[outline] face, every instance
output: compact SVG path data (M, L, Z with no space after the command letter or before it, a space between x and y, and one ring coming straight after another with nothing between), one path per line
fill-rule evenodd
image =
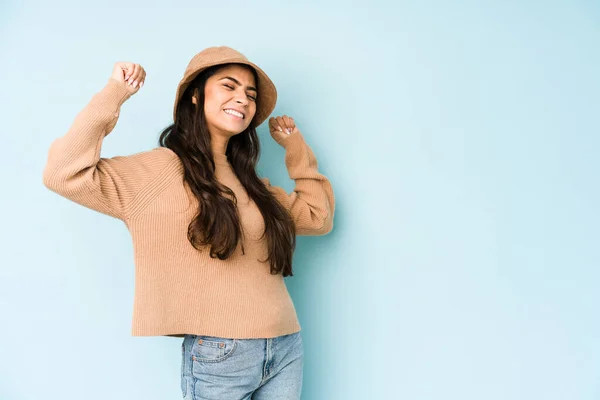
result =
M213 134L224 135L229 137L241 133L249 126L256 112L257 87L252 70L238 65L232 65L221 69L207 80L205 88L205 99L204 110L209 131Z

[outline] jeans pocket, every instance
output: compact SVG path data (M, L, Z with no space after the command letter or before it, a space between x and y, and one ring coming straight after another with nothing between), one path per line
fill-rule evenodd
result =
M195 362L220 362L230 357L236 349L238 345L238 340L236 339L223 338L211 336L200 335L196 335L191 350L192 360Z

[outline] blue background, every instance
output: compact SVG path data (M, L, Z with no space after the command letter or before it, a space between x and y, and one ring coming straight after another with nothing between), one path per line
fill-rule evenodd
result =
M2 153L0 308L0 399L179 399L180 339L129 336L133 296L133 253L127 228L119 221L71 203L47 190L41 182L49 144L67 131L77 113L106 82L117 60L141 63L149 73L144 88L125 104L116 129L104 143L102 156L125 155L155 147L160 130L171 122L175 89L191 56L208 46L227 45L236 48L267 71L278 87L279 97L274 115L293 115L335 189L337 209L333 232L323 237L300 237L295 258L295 277L286 280L302 323L306 354L303 399L487 399L600 399L600 279L599 228L600 4L596 1L371 1L367 2L193 1L156 4L138 1L66 2L3 1L0 10ZM258 172L290 190L294 187L285 170L283 150L271 139L265 124L258 129L264 149Z

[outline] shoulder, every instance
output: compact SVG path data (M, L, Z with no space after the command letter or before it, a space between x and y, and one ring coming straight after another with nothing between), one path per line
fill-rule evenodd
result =
M170 149L163 147L157 147L151 149L138 152L133 154L122 156L116 156L103 160L106 165L133 171L140 173L155 175L157 173L166 169L177 169L179 162L178 156Z
M165 147L157 147L142 151L125 156L118 156L112 157L113 159L130 160L140 162L168 162L173 160L178 157L173 151Z

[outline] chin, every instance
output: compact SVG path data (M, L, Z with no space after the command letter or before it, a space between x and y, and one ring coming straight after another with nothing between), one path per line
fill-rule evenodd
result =
M244 128L240 130L240 128L225 127L221 127L220 130L224 132L225 132L231 136L234 136L243 132L246 128Z
M225 125L221 128L225 131L233 135L237 135L237 134L241 133L249 127L245 125L244 126L238 125L239 126Z

